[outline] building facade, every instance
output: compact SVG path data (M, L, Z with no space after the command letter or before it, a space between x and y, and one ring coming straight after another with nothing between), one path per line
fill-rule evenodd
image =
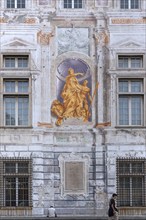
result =
M0 0L0 7L0 198L0 216L46 216L48 207L54 205L59 216L80 215L107 216L108 202L113 193L118 192L118 205L120 215L133 216L146 216L146 70L146 0Z

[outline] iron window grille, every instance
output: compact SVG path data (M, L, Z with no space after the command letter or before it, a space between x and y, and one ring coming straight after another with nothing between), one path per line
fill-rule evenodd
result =
M120 207L145 207L146 205L146 160L141 158L137 159L126 158L118 159L117 160L117 181L118 205Z
M32 159L24 158L15 159L9 158L2 158L0 161L0 173L1 177L0 184L0 203L1 207L31 207L32 205Z

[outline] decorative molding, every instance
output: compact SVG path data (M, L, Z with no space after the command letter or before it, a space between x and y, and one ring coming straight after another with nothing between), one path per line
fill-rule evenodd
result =
M37 126L38 124L38 127L53 128L53 125L50 123L42 122L38 122Z
M31 48L35 45L29 43L29 42L23 40L18 38L13 38L13 39L9 41L2 44L1 47L15 47L16 49L16 45L18 48L19 46L22 47L29 47L29 49L33 49Z
M64 198L66 195L77 196L81 196L79 195L87 196L88 194L88 176L89 171L90 159L89 155L87 154L80 155L75 153L70 153L72 154L61 154L58 159L59 160L59 164L61 177L61 194Z
M113 18L112 20L111 18L111 23L114 24L146 24L146 19L144 18Z
M25 18L24 23L30 24L34 24L37 23L35 18Z

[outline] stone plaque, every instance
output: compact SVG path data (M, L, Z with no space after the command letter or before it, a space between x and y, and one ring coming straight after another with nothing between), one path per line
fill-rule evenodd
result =
M61 196L71 195L80 196L80 195L87 196L88 194L88 189L89 167L90 159L88 154L81 155L73 153L69 153L71 154L60 154L58 160L59 160L59 164L61 175Z
M84 190L85 187L84 186L85 179L84 178L84 163L82 162L65 162L65 190L73 191Z
M48 0L39 0L39 5L48 5Z

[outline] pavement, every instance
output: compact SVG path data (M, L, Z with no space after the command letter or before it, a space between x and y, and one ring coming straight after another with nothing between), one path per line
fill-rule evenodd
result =
M0 220L47 220L51 219L52 220L108 220L108 217L103 216L105 217L91 216L64 216L66 217L60 216L56 218L40 217L20 217L22 216L18 217L19 216L15 217L13 216L9 217L11 216L8 217L4 216L0 216ZM119 220L146 220L146 215L144 216L119 216Z

